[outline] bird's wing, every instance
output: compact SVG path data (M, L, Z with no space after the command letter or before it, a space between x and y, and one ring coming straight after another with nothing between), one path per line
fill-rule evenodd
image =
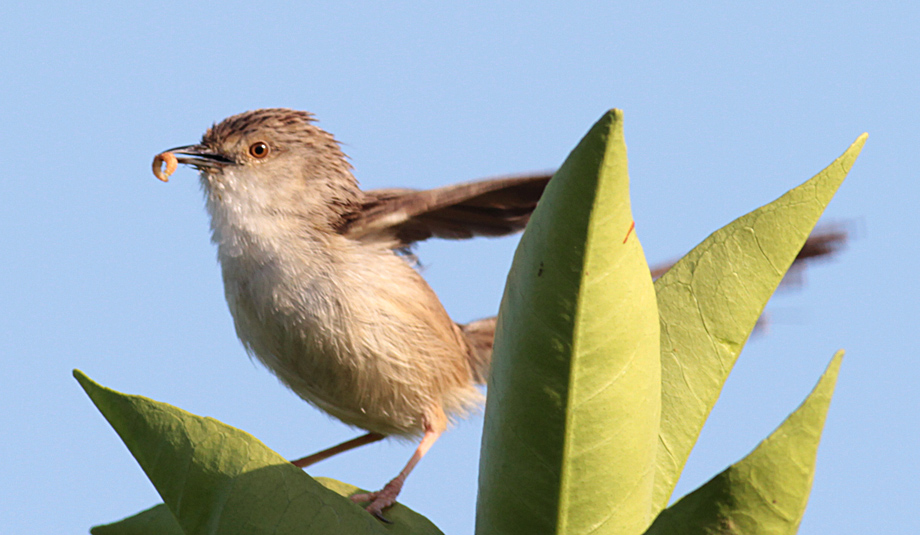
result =
M415 242L434 237L449 239L467 239L476 236L501 236L521 231L526 225L552 174L548 173L534 173L458 184L429 190L391 189L372 190L365 192L362 204L354 211L345 215L340 231L345 235L354 239L377 237L396 240L396 247L406 247Z
M476 181L427 190L397 189L381 189L367 191L359 208L345 215L341 229L342 233L355 239L378 237L395 242L394 248L405 248L415 242L434 237L449 239L466 239L478 236L500 236L522 231L553 173L543 172ZM804 245L783 284L794 286L805 265L816 259L832 258L848 242L848 233L842 224L826 224L815 229ZM657 278L673 266L673 261L651 267L653 278Z

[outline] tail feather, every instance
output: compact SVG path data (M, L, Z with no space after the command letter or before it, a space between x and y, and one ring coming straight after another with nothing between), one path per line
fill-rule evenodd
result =
M474 321L459 326L470 348L469 360L474 379L477 384L483 384L487 382L491 361L496 322L495 316Z

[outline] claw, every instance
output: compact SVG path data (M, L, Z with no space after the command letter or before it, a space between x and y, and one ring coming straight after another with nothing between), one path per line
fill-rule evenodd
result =
M385 485L383 489L375 492L350 495L351 500L356 503L370 502L365 510L383 522L392 523L382 515L382 510L394 504L407 477L414 467L437 439L443 429L437 430L427 425L425 434L421 442L410 460L398 476Z
M388 524L393 524L393 521L390 520L384 516L383 516L382 512L376 511L374 511L370 513L376 518L382 522Z
M376 492L351 495L350 498L354 503L363 503L370 502L366 509L369 513L379 520L388 524L394 523L382 514L382 509L390 506L395 501L384 498L380 498L381 491ZM390 503L384 503L388 501Z
M402 479L398 477L386 485L382 490L374 492L352 495L350 498L353 502L358 503L370 502L365 509L371 514L380 520L386 523L393 523L382 515L382 510L392 506L395 502L403 483Z

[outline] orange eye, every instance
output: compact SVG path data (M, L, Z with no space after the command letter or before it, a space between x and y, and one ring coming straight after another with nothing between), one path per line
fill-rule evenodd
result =
M250 146L249 151L250 155L255 158L260 159L264 158L270 153L269 146L264 142L259 141L255 143Z

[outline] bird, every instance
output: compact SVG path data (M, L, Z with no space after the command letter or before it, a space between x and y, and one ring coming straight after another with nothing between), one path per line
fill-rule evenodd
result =
M311 113L281 107L243 112L210 126L197 144L174 147L154 157L154 174L165 182L179 163L198 169L210 223L211 240L216 246L227 301L237 334L247 352L303 400L347 424L367 431L364 435L292 462L302 468L341 452L391 436L419 439L418 446L400 473L379 490L350 497L384 522L383 510L394 504L409 474L452 421L479 409L484 398L478 386L487 382L495 327L495 316L463 324L454 322L418 270L412 251L413 244L430 238L459 239L510 235L524 229L553 173L545 172L508 176L421 190L398 188L361 190L338 140L318 126ZM834 253L847 236L824 234L803 249L802 261Z

